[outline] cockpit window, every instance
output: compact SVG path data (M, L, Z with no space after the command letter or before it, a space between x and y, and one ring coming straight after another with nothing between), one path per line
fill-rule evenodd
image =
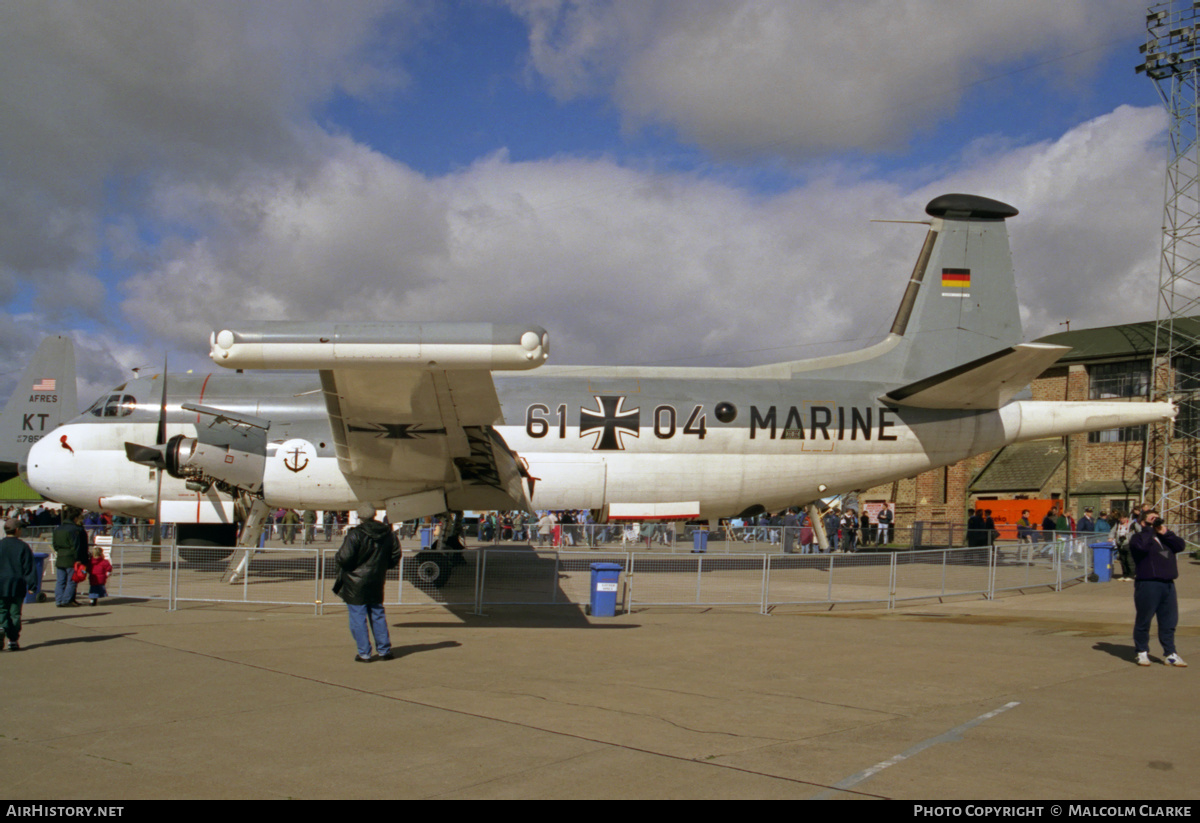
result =
M109 394L101 397L84 412L96 417L112 418L129 416L136 409L137 402L134 396L126 394Z

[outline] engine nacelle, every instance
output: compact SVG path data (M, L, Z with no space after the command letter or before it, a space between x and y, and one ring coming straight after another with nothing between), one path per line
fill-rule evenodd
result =
M262 490L266 459L264 454L257 454L239 450L226 446L207 444L193 438L177 435L168 441L164 454L166 469L172 477L202 481L214 480L255 495Z

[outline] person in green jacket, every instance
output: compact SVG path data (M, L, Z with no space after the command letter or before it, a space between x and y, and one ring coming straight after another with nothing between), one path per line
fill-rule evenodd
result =
M282 520L283 528L283 535L282 542L285 544L294 544L296 535L297 527L301 519L294 510L288 508Z
M89 565L89 541L86 531L82 528L83 511L75 507L63 506L63 523L52 533L52 544L55 554L56 580L55 595L56 606L61 608L80 605L75 601L76 583L72 578L73 570L76 563L82 563L85 567Z

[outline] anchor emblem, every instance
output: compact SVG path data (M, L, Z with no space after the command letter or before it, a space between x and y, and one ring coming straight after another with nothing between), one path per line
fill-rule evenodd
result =
M302 447L298 446L289 452L292 458L293 462L289 463L286 457L283 462L286 468L295 473L302 471L308 465L309 461L305 455L305 451ZM304 457L304 462L300 463L300 457Z

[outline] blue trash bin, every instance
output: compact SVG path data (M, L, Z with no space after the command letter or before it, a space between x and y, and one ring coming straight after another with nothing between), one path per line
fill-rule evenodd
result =
M41 592L45 562L49 555L48 553L37 552L33 553L37 583L33 589L28 590L23 603L36 603Z
M1112 578L1112 565L1115 545L1109 541L1090 544L1093 554L1093 570L1098 578L1098 582L1110 582Z
M589 609L591 615L597 617L613 617L616 613L616 603L622 566L615 563L594 563L589 565L591 570L590 585L591 595Z
M708 532L704 530L695 530L692 535L693 541L693 546L692 553L706 553L708 540Z
M430 548L432 541L433 527L422 527L420 530L420 549L426 549Z

